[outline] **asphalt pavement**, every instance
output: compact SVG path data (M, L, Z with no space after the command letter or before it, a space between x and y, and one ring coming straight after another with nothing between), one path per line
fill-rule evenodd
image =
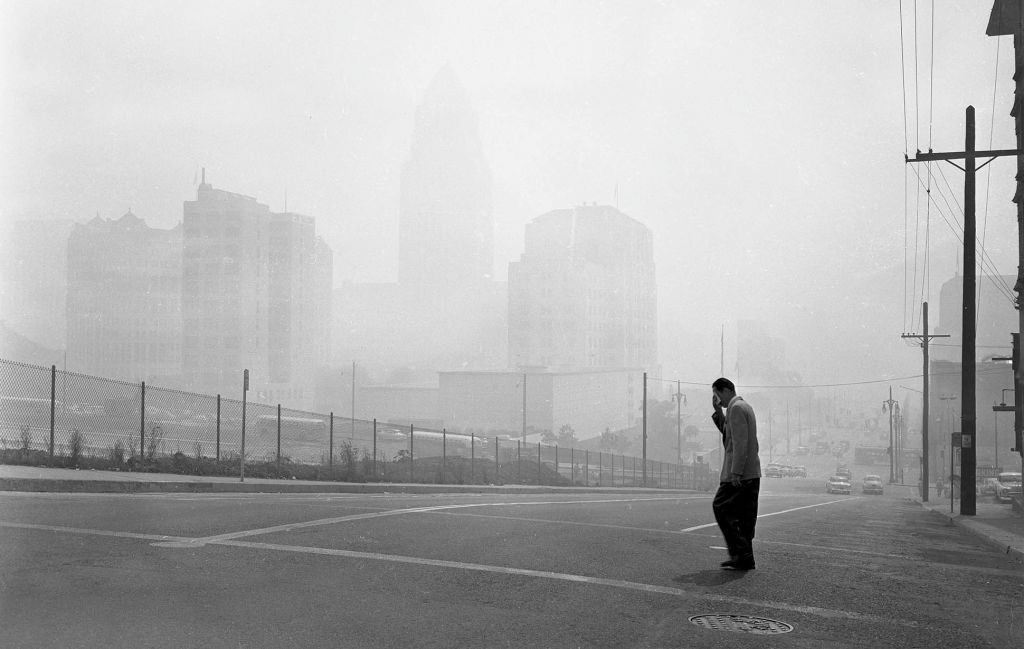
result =
M449 493L576 493L647 492L662 493L673 490L626 487L566 487L519 485L452 485L397 483L353 483L330 481L306 481L274 479L225 477L67 469L10 465L0 465L0 491L87 493L337 493L408 493L412 494ZM988 498L979 497L974 516L959 514L960 502L956 499L951 506L949 499L932 494L928 503L915 498L923 507L1007 554L1024 557L1024 508L1021 503L1009 504L990 502ZM769 485L772 480L766 479L764 485ZM913 493L913 489L906 487L905 491Z

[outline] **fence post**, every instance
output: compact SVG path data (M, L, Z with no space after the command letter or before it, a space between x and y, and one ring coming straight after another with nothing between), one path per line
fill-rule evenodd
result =
M542 455L542 443L538 440L538 468L537 481L538 487L541 483Z
M410 483L415 482L414 473L414 425L410 423L410 442L409 446L410 456Z
M281 406L279 403L277 406L277 472L279 478L280 476L281 450Z
M521 484L522 482L522 474L521 467L522 469L521 448L521 440L517 440L517 482Z
M329 415L329 468L333 468L333 419L334 421L333 411L331 411Z
M495 436L495 467L494 484L500 484L499 475L499 440L497 436Z
M471 433L470 435L471 439L471 474L470 483L473 484L475 483L475 434Z
M218 393L216 400L216 460L219 464L220 458L220 440L221 418L221 395Z
M576 469L574 453L574 448L570 447L570 457L571 479L570 484L575 486L575 473Z
M599 451L598 456L599 471L598 482L598 486L601 486L603 481L603 459L602 452Z
M377 453L377 421L375 417L373 420L373 477L376 478L377 474L377 460L378 462Z
M144 457L145 422L145 381L141 381L141 396L140 419L140 460Z
M249 373L248 369L244 369L243 378L243 392L242 409L241 432L240 474L240 481L244 483L244 469L245 447L246 419L247 396L247 392L249 385Z
M555 472L557 476L560 476L559 457L559 449L557 443L554 446L554 462Z
M53 461L54 447L55 421L55 387L56 365L51 365L51 388L50 411L50 426L49 449L49 459Z
M446 430L444 427L442 430L442 459L441 482L442 484L446 483Z
M585 449L585 486L589 488L589 449Z

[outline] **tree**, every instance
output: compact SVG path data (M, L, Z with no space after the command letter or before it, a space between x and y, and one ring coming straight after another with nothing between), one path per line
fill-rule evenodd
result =
M557 442L559 445L568 447L577 443L578 441L575 435L575 431L568 423L560 427L557 437Z
M612 451L618 447L619 443L618 436L609 429L611 428L606 428L602 433L600 437L599 448L603 451Z

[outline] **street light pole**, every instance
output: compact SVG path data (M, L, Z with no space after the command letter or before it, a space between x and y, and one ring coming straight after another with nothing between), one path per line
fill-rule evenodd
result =
M892 397L892 388L890 385L889 390L889 398L883 402L883 412L888 412L889 420L889 445L890 467L890 484L895 483L895 455L896 451L894 443L893 428L893 420L894 416L893 409L893 405L895 402Z

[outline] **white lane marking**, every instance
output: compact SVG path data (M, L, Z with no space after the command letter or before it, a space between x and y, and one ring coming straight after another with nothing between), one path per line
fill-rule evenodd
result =
M258 528L192 539L191 543L199 545L207 543L294 530L340 523L401 515L431 512L474 507L500 507L574 504L576 505L627 502L661 501L668 500L676 501L695 499L679 497L658 497L656 498L638 498L558 501L500 502L468 503L397 509L297 522L262 528Z
M79 528L33 524L16 523L0 521L0 527L49 531L67 533L148 540L161 541L190 541L189 537L184 537L123 532L85 528Z
M441 512L445 515L462 517L481 518L551 524L616 529L643 532L663 533L667 534L678 535L683 534L679 530L660 528L646 528L633 526L558 520L523 517L490 515L486 514L478 514L458 512Z
M789 513L796 511L828 505L841 502L849 502L860 498L848 498L844 499L836 500L813 504L765 514L760 514L756 517L759 519ZM717 526L717 523L709 523L701 525L687 528L680 530L680 532L690 532Z
M582 575L472 563L450 561L398 555L393 555L336 549L229 540L213 541L212 544L256 549L399 563L509 575L539 578L610 587L648 593L733 604L748 607L768 608L824 617L865 621L881 624L904 626L915 628L920 626L919 622L861 613L774 601L766 601L689 591L679 588L621 580L593 577Z

